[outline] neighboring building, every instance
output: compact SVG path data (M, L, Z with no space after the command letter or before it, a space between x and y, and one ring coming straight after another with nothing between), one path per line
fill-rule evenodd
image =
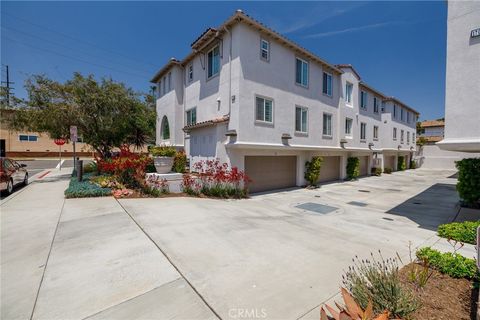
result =
M361 175L368 175L372 166L396 169L398 156L405 156L408 160L415 150L415 134L418 112L396 98L387 96L363 82L360 76L351 65L332 65L240 11L238 11L218 28L209 28L192 43L192 52L181 61L172 58L151 80L158 85L157 114L157 144L169 144L184 147L192 163L202 159L215 158L246 171L253 181L250 187L252 192L304 185L305 162L317 155L324 157L319 183L345 178L347 158L351 156L360 157Z
M444 129L445 125L443 120L430 120L421 122L420 125L423 133L419 135L419 139L423 137L424 145L417 147L417 151L415 155L415 161L419 167L430 169L455 169L455 161L470 157L480 156L480 153L476 154L471 153L447 151L440 149L436 143L444 139Z
M42 133L44 134L33 132L16 132L1 128L0 131L0 146L2 151L4 151L7 157L56 157L59 153L59 146L55 144L53 139L49 138L48 134ZM76 151L79 156L92 156L93 154L91 147L84 143L78 142L76 145ZM62 152L66 155L73 155L73 146L70 142L61 146Z
M442 150L473 152L480 152L480 50L480 1L448 1L447 42L446 85L445 108L445 138L437 144Z

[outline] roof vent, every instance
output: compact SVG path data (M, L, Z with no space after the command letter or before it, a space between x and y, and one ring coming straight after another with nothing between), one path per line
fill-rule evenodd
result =
M236 12L239 13L243 13L243 10L241 9L237 9Z

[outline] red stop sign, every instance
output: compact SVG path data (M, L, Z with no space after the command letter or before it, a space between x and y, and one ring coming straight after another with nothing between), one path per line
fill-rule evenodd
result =
M60 138L61 139L54 139L54 142L55 144L60 146L65 144L65 140Z

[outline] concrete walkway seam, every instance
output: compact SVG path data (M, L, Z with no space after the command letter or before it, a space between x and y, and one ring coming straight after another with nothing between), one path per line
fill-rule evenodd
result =
M160 247L139 224L120 202L115 197L115 199L120 206L124 211L132 220L137 226L145 235L158 249L165 257L186 282L198 296L212 312L218 319L223 320L220 316L206 300L198 291L193 285L185 276L181 271L173 262L163 249L160 248Z

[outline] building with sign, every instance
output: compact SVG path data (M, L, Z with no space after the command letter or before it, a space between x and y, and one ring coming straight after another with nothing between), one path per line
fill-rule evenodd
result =
M445 135L443 140L437 143L442 150L470 152L480 152L480 1L448 1L447 42L446 83L445 108Z

